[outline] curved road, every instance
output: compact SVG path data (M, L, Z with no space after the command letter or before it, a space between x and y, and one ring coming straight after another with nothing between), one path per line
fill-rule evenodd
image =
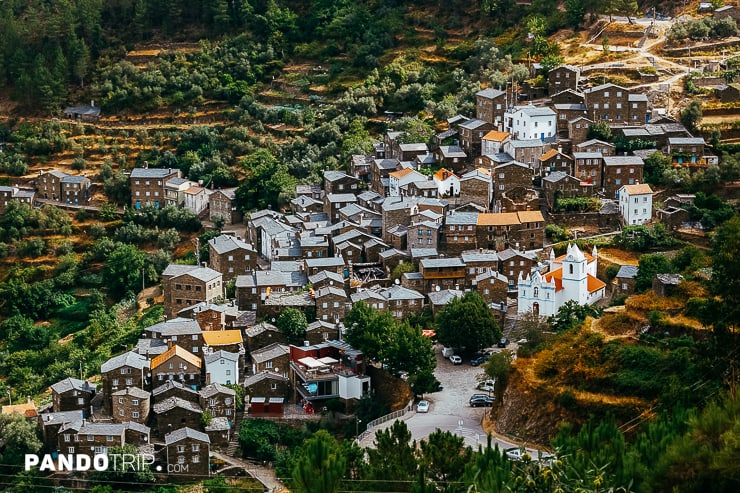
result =
M418 413L414 410L399 418L405 421L413 439L418 441L426 438L437 429L451 432L464 438L465 444L476 449L480 446L485 447L487 443L487 436L482 426L483 416L491 408L477 407L469 407L468 400L473 393L485 393L475 388L483 374L481 367L472 367L467 359L462 364L456 366L441 356L441 349L439 345L436 349L437 365L435 375L444 388L441 392L424 395L431 404L429 413ZM374 447L375 431L386 429L391 426L395 420L378 425L359 442L362 447ZM491 445L497 444L501 450L518 447L522 444L494 437ZM537 449L526 448L533 457L537 457Z

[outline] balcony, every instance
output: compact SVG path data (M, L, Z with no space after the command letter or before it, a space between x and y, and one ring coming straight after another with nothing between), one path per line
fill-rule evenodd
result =
M310 368L298 362L292 361L290 362L291 368L300 380L306 383L337 379L340 376L348 377L357 375L352 369L340 368L339 364L329 365L314 368Z

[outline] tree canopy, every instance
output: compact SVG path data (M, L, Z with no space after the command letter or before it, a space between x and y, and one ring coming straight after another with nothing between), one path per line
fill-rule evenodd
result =
M469 351L474 351L490 346L501 337L502 333L495 316L482 297L473 292L467 292L460 298L456 297L438 313L436 321L437 329L437 338L443 345L456 348L465 348Z

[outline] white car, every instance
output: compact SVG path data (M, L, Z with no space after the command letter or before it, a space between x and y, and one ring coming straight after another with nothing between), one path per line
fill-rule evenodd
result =
M417 407L417 413L427 413L429 410L430 405L429 401L425 400L422 400L418 402Z
M489 392L494 392L495 390L495 380L493 379L487 379L487 380L480 382L477 387L478 389L483 390Z
M520 448L516 447L518 448L512 448L505 451L506 456L511 460L517 461L522 460L523 457L526 452Z
M462 358L459 356L455 355L451 355L449 358L449 359L454 365L458 365L462 364Z

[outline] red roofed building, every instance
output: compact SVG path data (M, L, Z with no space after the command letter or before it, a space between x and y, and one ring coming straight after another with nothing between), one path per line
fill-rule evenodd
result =
M544 274L537 271L532 275L520 276L518 282L518 313L532 312L541 316L550 316L556 314L565 303L572 300L582 305L594 303L603 297L605 293L606 284L596 277L598 253L595 246L591 255L585 254L575 245L569 245L565 256L555 258L551 252L550 261L550 271Z

